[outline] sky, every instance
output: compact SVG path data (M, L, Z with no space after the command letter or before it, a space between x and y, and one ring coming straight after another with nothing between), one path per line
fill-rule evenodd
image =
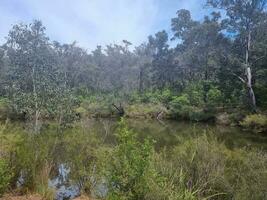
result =
M4 43L9 31L14 24L22 22L29 23L34 19L41 20L46 28L46 33L51 40L56 40L62 43L71 43L76 40L78 45L86 49L92 50L98 45L105 45L113 43L119 43L125 39L131 42L136 46L147 40L148 36L164 29L171 35L170 25L171 23L171 18L175 17L177 10L184 8L190 10L193 18L200 20L208 11L203 8L206 0L0 0L0 44Z

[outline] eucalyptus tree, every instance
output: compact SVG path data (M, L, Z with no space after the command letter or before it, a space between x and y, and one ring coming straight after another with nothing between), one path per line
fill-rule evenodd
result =
M59 60L60 60L59 65L58 67L63 74L64 74L64 78L67 86L71 88L78 87L76 88L81 87L86 84L86 80L90 81L89 64L89 56L86 50L77 46L75 41L74 43L69 44L65 44L61 45L60 43L56 42L54 42L54 49L56 50L56 54Z
M129 45L131 44L125 41L124 41L122 45L116 45L118 44L111 45L107 45L105 51L106 56L104 69L105 71L105 78L101 80L106 81L105 86L106 90L111 91L112 91L116 94L122 94L128 93L136 89L138 84L137 79L138 81L138 69L136 66L136 60L134 54L129 49Z
M151 86L152 82L152 75L151 75L153 56L154 48L148 43L142 43L142 44L136 47L135 48L134 53L136 57L137 61L137 65L139 69L139 84L138 89L139 93L142 93Z
M94 49L91 53L91 59L92 67L94 74L94 76L92 76L94 80L93 79L93 83L95 91L103 91L103 90L105 87L103 83L106 81L102 79L105 77L105 76L106 56L103 51L104 51L102 47L103 46L98 45L95 50Z
M254 86L255 90L255 94L257 101L257 105L260 107L267 108L267 56L267 20L263 20L255 30L254 33L254 38L255 38L253 47L251 53L253 57L252 59L253 61L253 65L255 73L254 72L255 81L256 79Z
M255 72L255 62L261 57L255 57L253 54L253 50L256 38L255 31L260 24L266 20L266 9L267 1L265 0L207 0L207 4L212 6L215 8L223 9L226 13L226 19L224 19L222 23L224 24L228 32L234 36L236 45L235 46L239 48L236 54L236 58L238 58L240 63L241 68L244 68L242 74L234 74L240 81L244 83L247 89L250 104L253 110L257 109L256 108L256 100L253 87L253 76L252 76Z
M176 49L177 51L177 59L180 64L186 66L188 75L184 75L189 77L193 81L197 81L201 80L203 82L204 90L204 102L207 102L207 93L209 89L210 84L213 83L213 84L217 82L217 76L219 68L219 63L220 59L225 53L225 46L228 42L227 38L221 33L222 27L219 21L220 19L220 14L215 12L212 13L210 17L206 16L203 22L194 21L191 17L191 15L189 11L183 9L177 12L177 17L172 19L172 29L174 33L174 39L179 39L180 41Z
M165 87L171 87L174 82L175 77L174 72L174 67L175 67L172 63L172 55L170 50L169 49L168 41L169 41L167 32L165 30L158 32L153 36L149 36L149 39L148 37L150 47L153 49L152 72L152 79L154 87L159 88L157 89L162 89Z

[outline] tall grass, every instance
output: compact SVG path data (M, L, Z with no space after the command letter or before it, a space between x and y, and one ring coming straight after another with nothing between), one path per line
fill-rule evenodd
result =
M192 137L181 137L178 144L171 147L154 150L153 142L148 139L140 139L134 131L130 130L122 120L117 131L115 144L104 144L103 139L96 135L93 131L74 126L63 133L59 133L53 127L44 129L38 134L29 133L24 129L16 127L10 124L1 125L0 134L0 194L5 192L9 189L15 189L18 178L22 173L24 178L23 184L20 189L21 192L36 192L40 194L46 199L53 199L55 191L48 187L48 181L55 173L58 165L64 163L70 168L70 178L75 183L79 183L81 190L89 195L98 194L99 184L104 184L107 188L107 195L100 194L101 199L119 199L132 200L136 199L153 200L204 200L208 199L217 200L261 200L267 198L267 153L263 151L250 147L239 149L229 148L215 137L213 133L207 133Z

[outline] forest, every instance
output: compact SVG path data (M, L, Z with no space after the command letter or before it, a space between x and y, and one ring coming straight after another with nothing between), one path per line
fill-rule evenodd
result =
M207 0L206 6L210 13L198 20L193 19L189 10L183 9L178 10L170 21L171 33L163 30L151 35L141 45L136 46L125 38L121 43L95 47L91 52L78 46L76 42L65 44L50 39L46 32L46 28L40 20L33 20L30 24L20 23L13 25L0 48L0 199L15 200L10 194L37 194L43 199L52 200L72 199L82 194L86 198L116 200L162 200L251 199L260 200L267 199L267 19L267 0ZM165 127L167 123L190 123L190 133L170 139L154 130L155 135L143 134L139 129L142 125L135 126L131 120L155 121ZM60 196L55 189L50 187L52 178L61 175L57 166L63 166L70 170L71 184L75 183L79 191L75 196ZM232 133L230 142L212 128L194 128L203 124L221 127L226 130L238 129L238 134ZM104 136L86 125L87 119L100 120L105 131ZM107 119L115 122L111 127ZM160 141L167 145L162 148ZM144 127L142 132L149 131Z

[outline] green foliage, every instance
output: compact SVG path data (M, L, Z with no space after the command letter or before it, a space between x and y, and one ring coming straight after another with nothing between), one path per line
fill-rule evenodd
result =
M258 114L254 114L250 115L247 115L244 120L239 124L244 127L253 130L256 132L263 132L267 131L267 117L266 115Z
M10 185L13 174L12 175L12 170L11 170L9 165L6 160L0 157L0 197L4 194Z
M82 127L87 125L87 121L81 126L78 122L74 127L65 130L63 134L56 131L57 127L52 124L45 128L38 134L34 134L7 124L2 126L0 133L0 156L0 189L4 188L2 192L15 184L19 176L23 174L24 182L21 188L20 192L37 192L47 199L53 199L54 191L47 187L49 178L53 177L57 172L57 166L62 163L70 168L70 177L72 182L81 184L81 191L89 195L94 194L104 199L125 199L164 200L168 199L189 200L228 200L235 199L239 200L264 199L267 194L266 186L267 182L267 156L265 151L257 150L251 147L230 149L211 132L201 134L197 133L191 137L179 137L178 144L154 151L152 142L138 135L127 127L125 122L122 118L116 133L117 144L115 146L104 144L101 136L95 133L93 127L88 131ZM97 193L98 184L107 184L108 188L107 197Z
M110 156L110 168L108 168L108 172L107 177L109 185L110 192L109 193L108 199L144 199L145 196L149 189L149 184L148 179L151 174L150 168L151 162L152 149L152 145L150 141L146 139L143 143L139 142L135 133L128 129L123 119L121 119L118 130L116 135L118 144L117 145Z
M9 114L8 101L8 99L4 98L3 99L0 95L0 119L2 119L2 120L7 118Z
M218 106L219 104L223 102L223 97L221 91L215 87L211 87L208 92L207 95L207 99L209 106Z
M230 150L222 143L217 140L214 136L205 134L202 136L182 140L181 143L172 149L171 153L162 152L154 157L154 163L155 169L160 176L159 184L151 184L152 189L149 195L151 195L149 199L159 200L164 199L187 199L191 200L198 199L218 199L223 200L238 199L236 200L264 199L267 192L266 187L266 166L267 158L265 153L251 149L236 149Z
M203 108L194 106L193 107L191 103L190 105L189 96L186 94L176 97L174 97L170 104L171 110L174 114L176 118L188 119L194 121L206 121L210 120L214 118L214 114L208 110L203 110Z
M259 106L260 107L266 110L267 108L267 85L265 84L256 84L255 87L255 93L257 100L257 102ZM266 77L267 73L266 71L266 75L263 77Z
M225 159L223 155L224 145L219 143L213 138L209 138L206 134L196 139L191 139L183 143L183 145L175 147L173 151L173 161L177 167L184 171L186 178L184 184L189 184L189 188L191 188L195 190L204 197L206 197L221 193L226 193L227 183L222 177L224 176L224 165Z
M125 117L134 118L156 118L161 112L161 117L166 118L170 117L169 116L169 112L168 111L163 105L159 104L148 103L144 104L138 103L140 104L133 104L125 107Z
M16 162L13 164L16 177L22 176L24 180L23 179L22 191L34 191L38 188L44 188L48 183L49 176L51 172L53 162L53 158L52 154L54 153L57 142L52 134L49 136L41 134L40 135L32 133L22 133L24 140L20 143L18 145L16 152ZM26 135L30 134L30 136Z
M54 189L53 189L49 187L48 188L48 183L46 182L45 184L41 183L38 184L36 188L36 192L41 195L42 198L46 200L54 200L55 196L55 192Z
M172 93L170 89L163 89L165 90L161 91L161 95L159 97L160 103L161 101L164 105L168 105L168 104L172 99Z
M240 200L253 199L264 199L267 194L266 187L267 181L267 177L266 168L267 158L265 153L259 150L249 149L242 149L238 150L232 151L227 151L226 156L227 154L227 161L226 166L225 175L232 188L232 193L230 190L228 193L233 195L234 199Z
M105 163L105 159L103 158L105 153L105 148L101 142L101 141L96 135L93 131L89 132L84 132L79 126L75 126L71 131L65 132L65 136L62 138L62 142L63 142L65 146L64 150L67 157L63 159L65 159L65 164L71 169L70 174L70 178L73 180L78 180L81 184L81 190L85 193L90 195L95 188L98 181L102 178L100 173L103 167L100 164Z
M204 98L203 89L204 91L203 87L203 83L199 82L195 82L197 83L192 83L187 86L184 90L184 93L188 95L188 99L191 105L196 106L202 106L204 104L203 100Z
M121 44L111 44L104 47L98 46L90 53L79 47L76 43L66 44L51 41L46 34L46 29L40 21L35 20L28 25L23 23L15 25L10 29L5 45L0 46L0 95L7 97L13 110L31 119L57 119L61 125L66 126L75 119L75 109L79 107L76 114L85 116L98 115L90 111L105 107L100 116L111 116L111 104L117 102L128 104L142 104L147 103L162 104L168 109L171 103L173 108L183 102L177 102L176 96L186 95L190 104L181 106L184 113L189 113L196 108L200 110L206 107L215 107L220 104L239 106L246 103L241 99L246 95L247 79L243 69L244 65L250 65L253 79L251 89L255 89L256 101L262 110L266 107L266 50L267 45L266 16L266 2L262 0L241 2L221 0L208 0L207 4L220 10L224 10L226 19L222 21L220 12L212 12L198 21L193 19L189 11L184 9L177 11L177 15L171 20L171 27L174 38L179 40L176 47L168 46L169 36L165 29L148 37L148 41L135 48L129 48L132 44L125 39ZM250 46L248 63L244 60L245 46ZM244 45L249 41L245 38L253 38L250 45ZM82 104L87 101L91 104L87 111L86 103Z
M189 96L186 94L179 96L173 98L173 99L170 103L171 107L176 110L177 108L177 110L181 109L185 106L189 106L190 105Z

